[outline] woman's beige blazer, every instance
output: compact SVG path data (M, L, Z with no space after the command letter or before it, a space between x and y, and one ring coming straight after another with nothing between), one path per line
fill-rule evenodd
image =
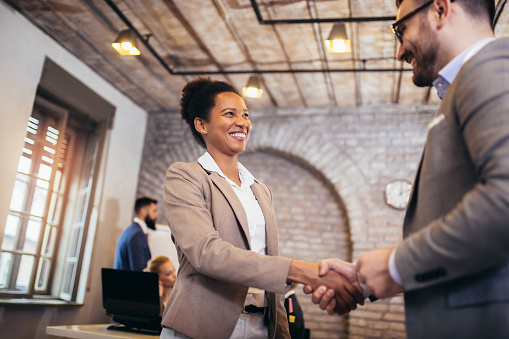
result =
M266 224L266 239L267 255L261 255L251 251L247 219L244 209L229 183L215 172L208 172L197 163L173 163L166 173L164 188L164 210L179 257L179 268L176 282L163 316L162 326L171 328L193 338L229 338L242 311L249 286L265 290L268 299L270 320L269 331L269 338L289 338L287 321L283 301L286 281L291 259L279 257L277 228L272 203L272 195L268 187L255 181L251 188L263 212Z

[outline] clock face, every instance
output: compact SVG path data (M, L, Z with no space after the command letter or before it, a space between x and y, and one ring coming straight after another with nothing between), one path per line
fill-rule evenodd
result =
M386 203L390 206L397 209L405 209L407 206L412 188L412 184L408 181L403 179L399 179L391 182L386 185L385 191L385 195Z

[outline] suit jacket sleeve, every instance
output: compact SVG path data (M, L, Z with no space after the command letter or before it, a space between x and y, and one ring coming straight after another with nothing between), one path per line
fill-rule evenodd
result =
M456 206L445 215L435 220L415 233L411 234L398 248L396 254L396 265L407 290L425 287L461 277L477 273L487 268L507 263L509 259L509 87L509 53L506 44L491 46L484 55L482 51L465 64L448 91L452 91L452 109L453 119L448 119L447 123L454 119L468 152L475 176L475 185L464 195ZM419 283L415 277L422 272L432 271L439 268L448 273L441 278ZM447 135L441 140L447 142ZM458 167L457 171L466 170ZM428 143L434 142L428 138Z
M195 170L189 164L175 163L169 169L166 174L164 191L164 211L176 244L182 251L193 267L199 272L210 277L220 280L258 288L271 292L284 293L291 259L275 256L261 255L247 249L240 248L221 238L218 231L221 227L231 227L233 232L240 232L238 225L217 224L220 217L216 215L216 220L214 220L208 205L215 202L206 202L206 197L211 195L210 191L214 189L213 185L207 179L207 175L203 169ZM231 208L220 213L232 214Z

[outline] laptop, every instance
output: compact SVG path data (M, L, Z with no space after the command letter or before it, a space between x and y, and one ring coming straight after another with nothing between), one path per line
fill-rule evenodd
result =
M114 322L121 325L112 325L108 329L146 333L155 334L159 334L161 330L161 314L158 281L158 273L118 270L107 268L102 268L102 282L103 306L108 316L111 316Z

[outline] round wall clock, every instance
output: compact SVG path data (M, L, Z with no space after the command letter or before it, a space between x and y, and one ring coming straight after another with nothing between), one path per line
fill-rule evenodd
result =
M399 179L392 181L387 184L385 190L385 199L387 204L392 207L396 209L405 209L407 206L412 188L412 184L408 180L402 179Z

